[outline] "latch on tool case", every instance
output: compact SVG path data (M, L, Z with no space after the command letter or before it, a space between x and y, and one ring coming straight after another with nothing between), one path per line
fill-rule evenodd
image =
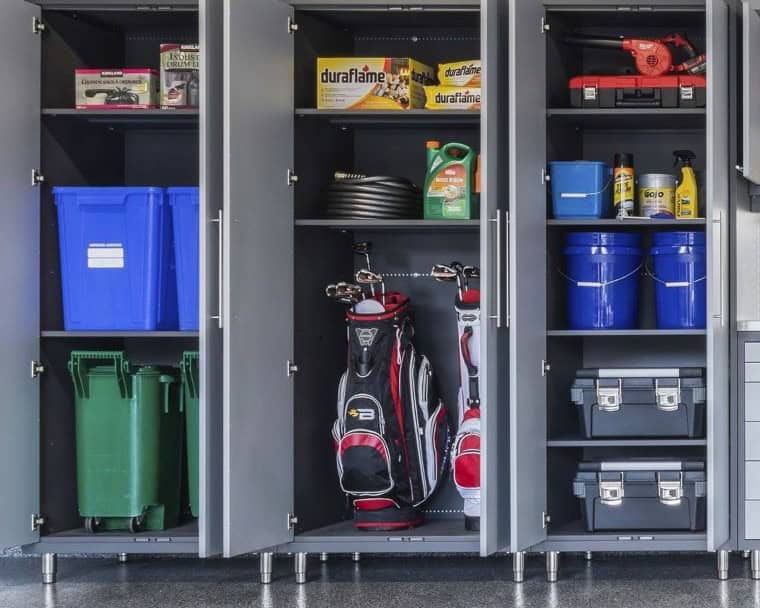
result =
M614 412L619 411L622 401L622 380L618 379L618 387L601 387L598 379L596 382L596 389L597 403L599 410L606 412Z
M599 474L598 479L599 493L602 504L610 506L616 506L621 504L624 496L624 473L621 472L619 480L601 480L601 474Z
M655 379L655 389L657 406L659 410L667 412L677 411L681 402L680 378L676 387L660 387L658 379Z
M661 474L657 472L657 479L658 497L660 502L665 505L675 506L680 505L683 495L683 473L681 472L678 480L674 480L666 481L661 479Z

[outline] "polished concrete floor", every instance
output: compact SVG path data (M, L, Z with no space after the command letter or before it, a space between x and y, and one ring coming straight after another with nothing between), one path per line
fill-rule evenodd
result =
M111 559L60 558L57 584L48 586L40 584L40 560L31 558L0 558L0 607L29 608L61 606L81 608L100 607L148 608L201 607L310 607L363 608L386 607L415 608L427 606L438 608L514 607L675 608L740 608L760 605L760 583L749 580L749 563L736 554L731 557L731 580L722 583L715 579L715 560L713 555L626 556L598 555L588 564L580 555L562 555L559 583L546 584L541 556L528 556L526 582L517 586L511 582L511 559L503 557L483 560L472 558L402 558L366 557L357 565L345 557L333 556L327 565L309 558L307 585L295 585L292 573L292 560L275 560L273 584L264 587L257 583L257 559L213 560L134 558L122 565Z

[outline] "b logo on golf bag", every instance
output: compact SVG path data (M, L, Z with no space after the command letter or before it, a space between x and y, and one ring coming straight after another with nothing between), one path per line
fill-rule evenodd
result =
M348 415L352 417L361 421L370 421L375 420L376 414L374 410L367 408L353 408L348 411Z
M365 347L369 347L373 344L378 332L378 328L355 328L355 330L360 346Z

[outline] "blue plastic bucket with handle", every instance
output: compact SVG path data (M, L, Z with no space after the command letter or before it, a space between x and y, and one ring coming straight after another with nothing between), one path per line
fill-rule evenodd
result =
M563 252L566 271L563 275L567 281L567 309L568 325L570 329L632 329L638 327L638 290L642 265L641 237L637 234L606 232L579 232L568 234Z
M650 271L650 275L655 281L656 316L658 329L704 329L706 325L706 257L705 236L704 232L675 231L677 232L658 232L653 235L653 245L650 251L653 261L653 267Z

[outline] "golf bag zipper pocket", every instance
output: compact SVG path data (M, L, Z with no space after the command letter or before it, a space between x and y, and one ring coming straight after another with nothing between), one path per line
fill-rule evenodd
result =
M365 393L359 393L352 396L345 403L343 415L340 418L345 426L343 430L347 431L367 429L377 432L381 435L385 434L386 425L382 406L376 397Z
M381 496L392 491L395 485L392 470L391 453L385 440L380 434L365 430L347 432L340 440L337 452L337 464L341 488L347 495L370 496Z

